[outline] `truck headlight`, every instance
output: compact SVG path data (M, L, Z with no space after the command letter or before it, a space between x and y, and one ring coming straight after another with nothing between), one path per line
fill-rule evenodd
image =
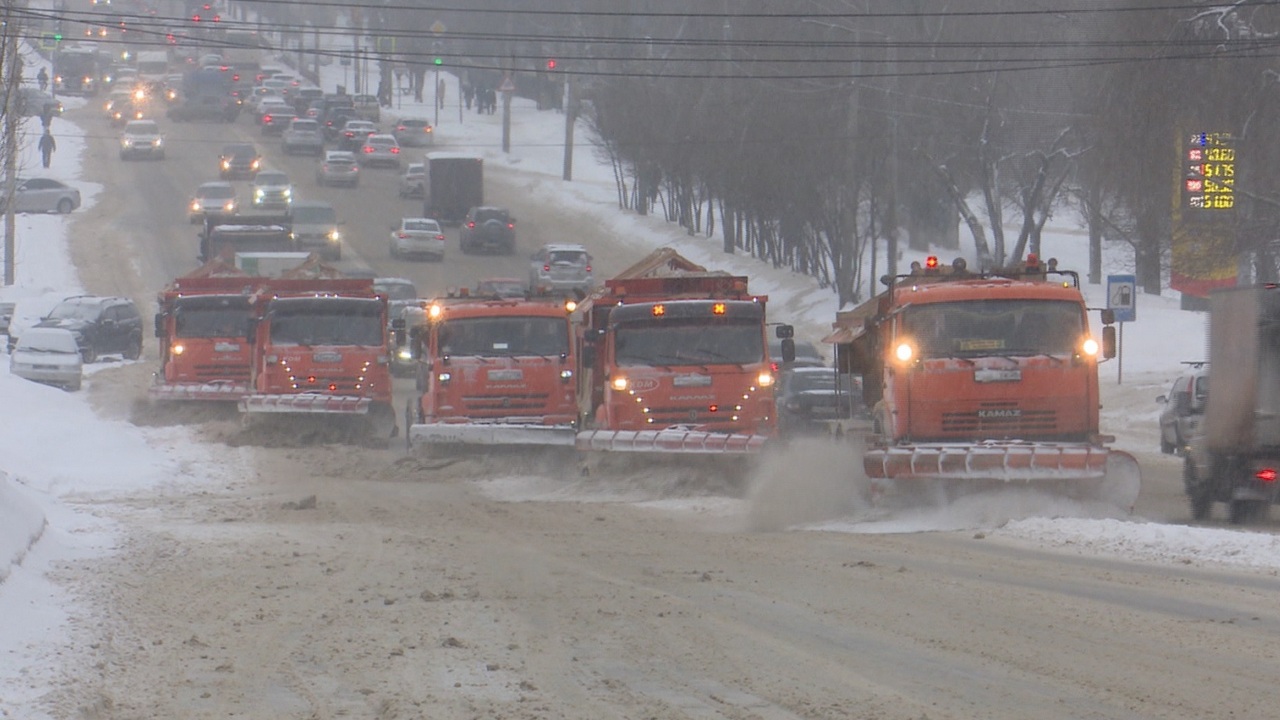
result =
M1099 346L1096 340L1090 337L1085 339L1081 347L1082 350L1085 355L1091 357L1096 357L1099 351Z
M774 382L774 378L772 374L768 372L761 372L757 378L757 384L761 387L768 387L772 386Z
M341 233L337 230L332 230L328 235L329 241L334 242L339 242L341 239Z
M447 372L440 372L437 377L438 381L442 384L447 384L451 379L451 373Z
M616 391L624 391L628 389L629 383L628 379L624 376L615 376L610 382L611 387Z
M401 348L397 351L397 356L399 359L404 361L411 360L413 356L412 352L409 348L405 347Z

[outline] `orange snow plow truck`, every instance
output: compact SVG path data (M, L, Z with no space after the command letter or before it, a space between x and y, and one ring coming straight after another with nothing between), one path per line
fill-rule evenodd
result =
M418 383L420 394L417 403L409 403L406 420L409 446L487 445L573 446L576 416L574 389L576 363L569 314L574 306L548 300L461 298L437 300L425 307L424 323L412 330L413 354L420 359Z
M251 357L246 335L250 313L250 297L267 279L247 275L231 264L215 259L192 273L176 279L159 294L155 330L158 339L161 368L148 392L152 399L164 401L238 401L249 393Z
M1133 457L1105 446L1114 439L1100 434L1098 361L1116 354L1111 311L1103 311L1103 342L1093 339L1077 274L1030 257L1025 265L982 273L968 272L962 259L945 268L933 258L909 274L885 279L888 289L857 308L839 314L829 341L835 344L838 371L862 376L864 398L871 411L872 428L863 463L873 491L906 495L918 491L946 501L966 491L1016 484L1042 487L1074 498L1105 501L1129 510L1137 496L1141 475Z
M240 410L249 413L275 413L361 415L369 417L375 433L392 435L397 432L388 353L387 299L375 292L372 279L362 278L271 279L250 298L249 338L252 343L250 393L240 400Z
M749 294L747 278L710 272L667 249L661 249L609 281L579 306L580 368L577 393L580 423L575 445L582 451L732 454L757 453L776 432L773 371L766 351L766 297ZM790 326L780 326L778 336L789 338Z

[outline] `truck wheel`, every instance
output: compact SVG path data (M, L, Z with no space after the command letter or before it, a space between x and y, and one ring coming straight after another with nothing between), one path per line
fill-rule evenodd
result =
M1269 504L1264 501L1254 500L1232 500L1229 505L1229 523L1236 525L1240 525L1259 518L1265 514L1264 509Z

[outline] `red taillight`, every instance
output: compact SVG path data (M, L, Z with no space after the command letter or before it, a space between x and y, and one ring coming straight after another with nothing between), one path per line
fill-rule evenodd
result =
M262 119L263 124L270 124L272 121L272 117L269 115L264 115Z
M240 76L238 73L234 74L233 75L233 81L237 82L240 80Z
M513 229L514 227L514 223L508 223L508 227L509 229Z
M713 413L717 412L719 408L717 404L712 404L708 406L708 411Z
M779 366L777 362L771 362L770 365L771 370L775 373L779 371Z
M230 66L222 65L219 68L221 72L226 72L230 70Z
M548 272L551 270L551 266L548 264L544 264L543 269L544 272Z
M446 239L444 235L440 234L441 235L437 235L436 238L438 240L442 240L442 241Z
M392 154L397 154L401 151L399 147L393 147L389 149Z
M1268 483L1276 481L1278 475L1276 470L1272 468L1264 468L1257 471L1254 475L1261 481Z
M590 265L587 265L585 269L587 273L592 271L592 269Z
M370 146L364 146L361 151L365 153L366 154L370 154L374 152L374 148Z
M407 233L403 232L396 233L400 239L404 239L408 237Z
M467 224L468 228L474 228L475 226L474 220L473 222L470 222Z
M406 126L400 125L401 126L397 126L396 131L401 132L407 130Z
M343 134L346 135L344 136L350 139L350 138L354 138L354 133L352 132L347 132Z

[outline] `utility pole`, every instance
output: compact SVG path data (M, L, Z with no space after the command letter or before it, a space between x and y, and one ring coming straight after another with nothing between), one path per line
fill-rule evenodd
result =
M18 145L18 126L22 119L16 107L21 72L18 63L19 28L11 12L15 0L4 0L3 11L3 26L0 30L0 40L3 44L3 65L0 69L3 83L3 146L5 181L4 186L4 286L13 286L16 281L16 226L13 201L16 189Z
M564 112L565 116L565 143L562 179L566 181L572 181L572 171L574 140L574 128L576 117L574 102L575 98L573 94L573 75L566 73L565 80Z

